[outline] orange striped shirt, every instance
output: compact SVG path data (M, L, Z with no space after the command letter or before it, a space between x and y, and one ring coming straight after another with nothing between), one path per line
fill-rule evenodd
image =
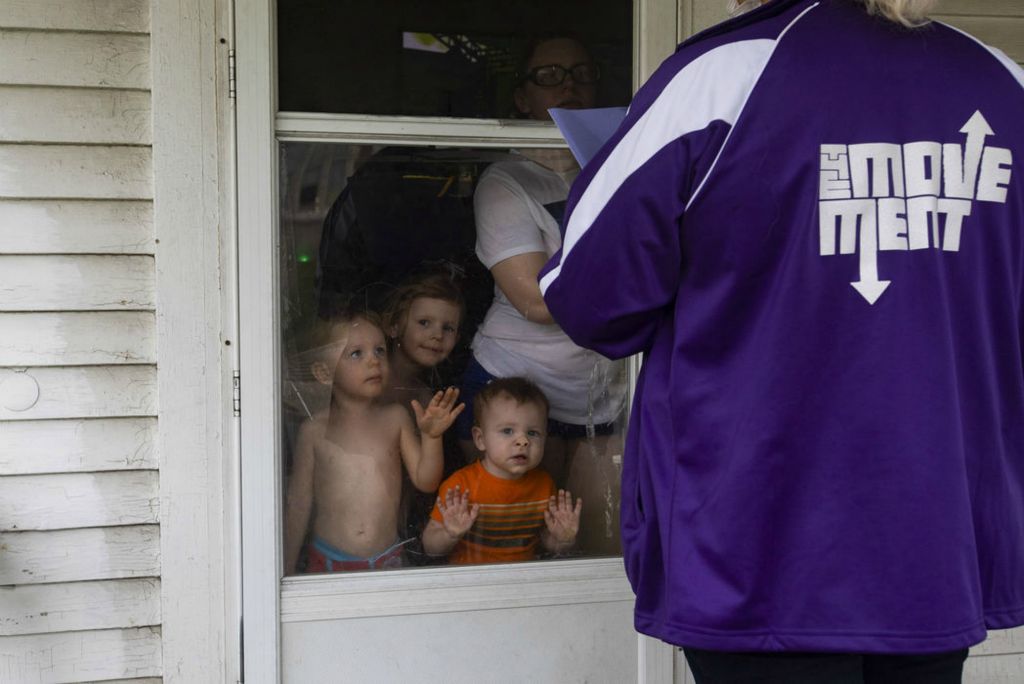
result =
M473 526L451 552L449 562L453 564L465 564L519 561L536 559L539 538L545 524L543 514L548 505L548 498L555 493L555 485L550 475L540 468L535 468L518 479L510 480L498 478L488 472L479 461L457 471L440 485L439 493L443 498L446 492L459 484L461 491L469 491L471 504L480 504L479 516ZM430 517L438 522L444 521L436 504Z

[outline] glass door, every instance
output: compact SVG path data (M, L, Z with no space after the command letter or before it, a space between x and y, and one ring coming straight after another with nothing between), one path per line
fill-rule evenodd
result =
M545 111L550 107L625 106L635 85L675 45L675 3L614 0L595 2L438 3L280 0L237 8L237 82L244 631L246 681L427 678L441 672L449 681L473 681L484 668L516 679L544 663L546 676L578 678L587 671L619 681L637 676L637 642L631 628L632 595L622 573L618 539L619 471L633 363L611 363L571 345L524 285L558 246L560 211L577 168ZM500 447L486 435L519 429L497 425L505 406L523 423L521 452L502 460ZM565 638L589 644L586 653L566 653ZM507 377L526 378L526 393L501 383ZM455 401L431 399L450 386L461 393Z

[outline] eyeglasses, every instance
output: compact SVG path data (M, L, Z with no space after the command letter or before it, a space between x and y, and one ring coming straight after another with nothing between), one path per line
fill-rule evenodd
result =
M593 63L581 63L568 68L558 65L544 65L533 68L526 75L524 80L528 80L541 87L552 87L560 85L564 82L567 76L571 74L573 81L578 84L592 84L598 82L601 76L599 66Z

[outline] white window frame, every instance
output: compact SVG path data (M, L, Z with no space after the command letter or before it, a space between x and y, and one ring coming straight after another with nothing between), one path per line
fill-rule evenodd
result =
M553 125L522 121L276 112L276 71L275 0L255 0L236 4L238 256L239 264L239 352L241 387L242 608L244 623L244 678L250 684L281 681L281 621L350 618L488 608L505 608L633 599L619 558L592 559L488 566L408 569L397 572L281 578L282 489L279 447L281 443L278 234L279 207L278 144L284 141L433 145L460 147L565 147L564 142ZM633 43L634 84L643 82L675 46L689 0L634 0ZM639 682L672 682L673 649L644 637L639 647ZM638 363L630 363L633 378Z

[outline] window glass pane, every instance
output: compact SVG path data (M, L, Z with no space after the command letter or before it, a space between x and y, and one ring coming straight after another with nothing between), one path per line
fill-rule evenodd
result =
M385 0L369 3L350 0L278 0L279 110L333 113L498 118L520 117L512 100L518 64L532 36L570 31L580 38L601 70L596 100L601 106L627 105L631 90L632 3L625 0L583 0L504 2Z
M450 564L618 555L619 482L626 387L626 367L575 347L555 325L530 321L519 311L536 287L535 269L560 246L558 218L577 168L564 150L506 151L283 142L281 156L282 396L286 574ZM529 376L537 388L504 381L483 393L482 411L472 419L468 408L448 427L454 406L496 377ZM543 521L550 495L561 488L584 500L580 514L568 501L553 527ZM451 407L430 404L433 391L456 386L463 394ZM457 497L434 510L438 495L455 490L470 493L464 507ZM417 421L413 400L428 409ZM534 309L531 319L542 322L544 313Z

